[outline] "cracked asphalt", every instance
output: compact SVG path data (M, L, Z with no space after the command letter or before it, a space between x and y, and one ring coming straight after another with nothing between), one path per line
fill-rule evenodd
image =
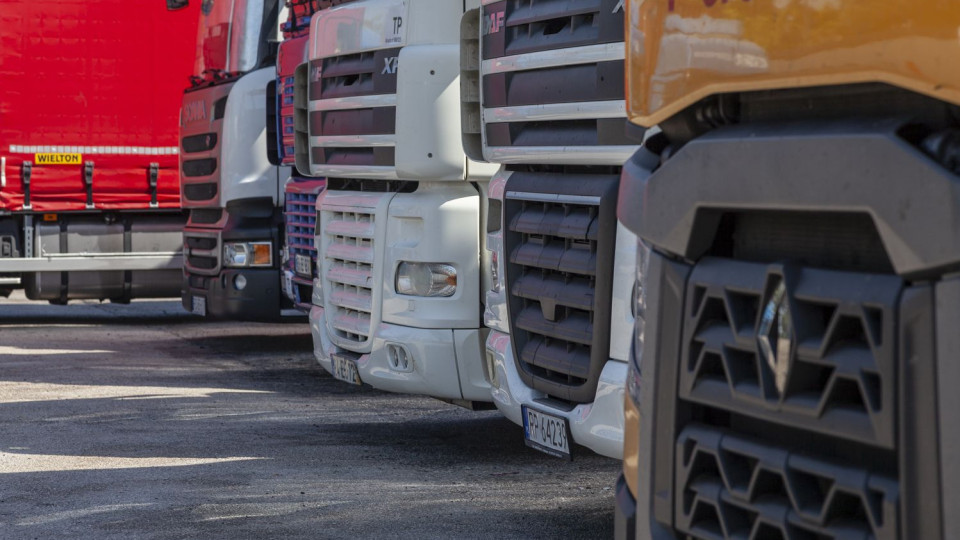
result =
M184 312L177 301L146 301L123 305L80 301L64 307L29 301L17 294L0 302L0 539L92 538L103 539L230 538L603 538L613 536L613 487L620 463L579 448L574 462L561 461L524 447L521 429L493 412L472 412L428 398L383 393L336 382L314 363L309 330L303 319L277 324L202 321Z

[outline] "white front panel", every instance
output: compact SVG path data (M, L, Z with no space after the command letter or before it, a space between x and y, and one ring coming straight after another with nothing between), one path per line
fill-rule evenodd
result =
M406 6L402 0L364 0L318 12L313 18L310 34L311 38L311 59L342 55L361 51L400 47L406 44L407 27Z
M275 78L275 67L258 70L246 75L234 84L228 96L222 128L222 145L220 166L220 201L222 206L233 200L261 197L270 197L276 205L280 178L287 178L291 172L289 167L275 167L269 163L266 153L266 85Z

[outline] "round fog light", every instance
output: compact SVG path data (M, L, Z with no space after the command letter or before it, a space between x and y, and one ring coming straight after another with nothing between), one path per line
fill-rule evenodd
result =
M236 289L242 291L246 287L247 283L247 279L242 275L237 275L234 279L234 285Z

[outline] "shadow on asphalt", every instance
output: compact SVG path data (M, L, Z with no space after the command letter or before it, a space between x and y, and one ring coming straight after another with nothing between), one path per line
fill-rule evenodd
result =
M140 318L118 313L129 307L17 305L14 313L0 302L0 346L10 345L10 332L43 341L18 342L24 352L0 357L0 529L2 538L369 538L602 538L612 536L613 484L619 464L582 448L570 464L525 448L520 428L493 411L476 413L426 398L384 393L335 381L314 362L309 329L289 325L218 323L197 325L200 320L182 312L178 304L152 307ZM92 328L45 330L13 327L34 324L92 324ZM31 356L29 348L64 348L77 347L75 354ZM91 471L70 464L89 457L100 461ZM66 315L47 311L83 307ZM84 347L112 351L107 353L84 352ZM137 466L140 459L157 461L149 466Z

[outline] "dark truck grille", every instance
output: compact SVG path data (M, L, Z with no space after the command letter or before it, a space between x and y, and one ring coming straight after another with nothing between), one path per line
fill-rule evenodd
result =
M687 284L676 409L678 434L675 445L675 522L679 532L701 538L896 538L900 529L897 441L897 308L903 285L897 276L816 269L706 257L693 270ZM762 340L772 344L772 355L765 352Z
M311 304L312 296L313 279L318 276L317 261L317 252L315 245L316 222L317 222L315 206L318 194L314 192L305 192L298 189L290 189L296 187L296 182L288 185L285 200L286 239L289 257L288 267L293 273L295 301L298 307L302 309L308 309ZM304 275L297 272L296 260L298 256L310 258L310 275Z
M376 140L378 136L393 136L395 132L396 106L395 100L378 101L361 98L380 96L395 96L397 89L397 60L400 49L395 48L317 59L309 62L309 102L321 102L320 110L308 111L308 136L321 138L320 144L310 144L310 159L313 166L394 166L395 144ZM327 107L324 101L338 98L357 98L353 103L347 102ZM338 144L338 137L354 138L350 144Z
M507 183L504 207L504 248L507 255L506 280L512 346L521 377L527 385L558 399L582 403L594 401L600 371L609 357L609 332L612 279L616 232L616 198L618 179L617 175L514 172Z
M500 65L485 66L482 80L486 138L488 147L547 147L562 155L564 148L577 147L588 150L592 147L633 145L625 136L623 37L623 11L616 0L586 0L578 2L563 0L509 0L485 6L483 17L483 60L526 55L523 63L504 59ZM622 163L624 159L616 160L606 156L598 158L606 163ZM506 162L505 156L494 155L495 159ZM511 109L530 106L531 110ZM546 156L540 163L551 163Z

